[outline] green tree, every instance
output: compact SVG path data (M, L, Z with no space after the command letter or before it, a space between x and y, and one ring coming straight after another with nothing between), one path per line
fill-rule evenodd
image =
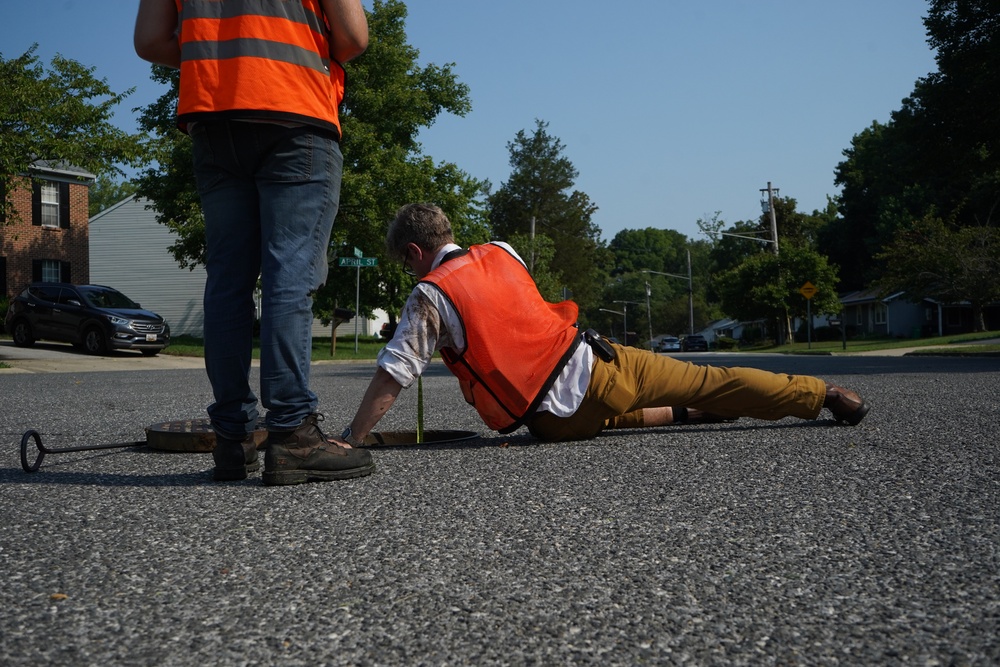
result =
M913 91L885 124L876 122L854 137L835 173L835 183L843 187L839 203L842 218L828 227L821 237L821 247L841 267L845 288L861 288L879 277L882 268L873 259L899 235L924 216L941 214L959 226L982 226L1000 201L1000 134L995 111L1000 103L1000 4L995 0L931 0L925 22L929 44L936 52L937 71L917 80Z
M787 318L791 316L805 317L809 307L813 315L840 313L841 307L836 289L837 273L822 254L801 245L789 244L781 248L780 256L767 252L758 252L740 264L716 276L715 287L720 297L723 310L729 316L747 321L766 319L773 321L780 340L788 338ZM818 289L809 306L799 290L807 280Z
M106 176L98 176L89 193L89 216L93 216L116 204L135 193L137 186L129 180L118 181Z
M533 238L529 235L515 233L506 240L524 260L539 291L545 300L554 303L565 300L567 296L557 277L551 272L550 265L555 253L555 249L551 239L543 235L537 235Z
M697 260L707 262L706 245L693 243L682 234L674 230L647 228L638 230L621 230L607 246L614 258L613 280L605 284L601 305L607 309L616 301L633 301L639 304L629 306L629 329L637 332L641 341L651 334L688 332L690 326L691 302L689 298L688 267L688 252L692 255L692 279L695 328L699 328L718 313L706 303L705 292L708 283L700 273L701 280L695 278L694 269ZM649 290L647 307L647 285Z
M458 81L450 66L418 65L419 51L407 43L405 28L406 6L397 0L376 0L368 16L370 37L367 52L346 65L347 88L341 114L345 163L340 208L331 241L330 276L313 303L318 316L329 322L335 306L354 307L356 270L337 268L336 256L358 249L379 259L378 267L360 271L360 313L368 316L376 308L385 309L394 321L410 290L412 280L402 272L402 267L385 259L384 242L387 225L400 205L417 200L439 204L451 218L457 241L464 244L488 240L485 209L485 183L470 177L453 163L436 162L421 153L419 130L430 125L443 111L463 116L470 108L468 87ZM139 193L153 201L161 222L179 234L171 250L183 267L204 262L204 225L193 175L190 140L176 129L174 115L179 80L177 71L153 66L153 78L169 85L169 91L142 112L141 123L156 135L155 152L158 164L140 179Z
M454 64L419 66L419 51L408 43L405 27L407 8L400 0L375 0L369 18L370 45L364 54L347 65L347 88L343 118L345 164L341 206L332 241L334 249L359 247L366 255L384 258L384 241L388 223L402 204L419 201L437 203L451 220L456 241L463 246L489 240L485 209L486 183L473 178L450 162L436 163L423 153L418 138L420 129L431 126L442 112L464 117L471 108L468 85L461 83L453 71ZM393 323L413 285L398 264L381 261L377 269L362 270L361 311L369 315L374 306L385 309ZM354 303L354 281L338 279L345 270L331 269L331 276L317 300L321 314L327 313L334 303Z
M775 340L791 340L790 317L806 315L806 302L798 290L808 280L820 290L812 299L811 308L814 314L840 312L840 306L837 294L837 269L816 248L819 236L834 214L830 203L824 212L815 211L810 215L799 212L795 198L774 197L773 202L777 230L779 254L775 254L770 208L766 208L756 222L738 222L727 230L717 216L710 221L699 221L699 226L715 241L710 255L715 273L712 277L710 295L719 302L726 315L743 320L767 319L774 321Z
M32 164L38 161L76 166L99 176L124 173L120 165L138 166L144 158L143 137L126 133L111 123L114 110L134 89L119 93L113 92L105 80L94 77L94 69L58 55L54 57L48 70L37 60L35 44L21 56L7 61L0 55L0 183L29 175ZM17 214L8 198L2 197L0 219L13 221Z
M961 226L946 223L938 217L925 216L901 234L876 258L886 263L886 270L880 282L883 293L903 291L910 295L933 298L946 303L969 302L972 306L975 332L985 330L983 306L1000 301L1000 229L993 225Z
M570 291L581 308L590 308L599 300L601 285L604 279L600 269L602 262L600 230L592 221L592 215L597 209L586 194L572 188L579 173L565 154L562 142L547 132L548 123L536 119L536 128L530 135L522 129L507 146L512 170L509 178L489 199L489 219L495 237L504 239L514 234L532 234L549 236L554 246L555 252L550 269Z

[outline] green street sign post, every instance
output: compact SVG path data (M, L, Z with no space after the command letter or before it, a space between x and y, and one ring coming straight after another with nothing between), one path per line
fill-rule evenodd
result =
M799 291L807 301L807 329L808 349L811 349L811 332L812 328L811 307L811 300L818 290L810 281L806 281L800 288Z
M357 271L356 280L355 337L355 353L358 354L358 315L360 315L360 269L363 267L374 267L378 265L378 259L375 257L363 257L362 251L355 247L354 250L355 257L338 257L338 267L356 267Z

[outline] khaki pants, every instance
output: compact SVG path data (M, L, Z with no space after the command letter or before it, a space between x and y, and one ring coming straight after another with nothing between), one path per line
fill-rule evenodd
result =
M589 385L580 407L573 415L562 419L544 411L536 415L528 422L529 431L540 439L550 441L585 439L596 436L605 428L626 428L643 426L641 409L655 407L689 407L727 417L749 417L766 420L775 420L790 416L815 420L821 409L826 393L825 382L815 377L778 374L751 368L700 366L635 348L614 345L618 357L610 363L596 359Z

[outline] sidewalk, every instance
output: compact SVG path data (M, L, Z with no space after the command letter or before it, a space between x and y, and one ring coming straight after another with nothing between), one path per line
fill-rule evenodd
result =
M912 352L919 351L927 352L934 351L953 352L958 348L964 346L989 345L996 345L1000 344L1000 338L971 341L966 343L956 343L939 345L923 346L878 350L850 353L863 356L904 356Z

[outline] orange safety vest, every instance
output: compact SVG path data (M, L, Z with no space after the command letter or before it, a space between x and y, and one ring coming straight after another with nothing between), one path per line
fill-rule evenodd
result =
M525 266L501 246L486 244L471 247L467 253L443 262L422 280L440 289L456 309L464 330L465 346L460 350L442 348L442 356L449 369L458 379L466 401L475 407L487 426L502 433L515 431L534 413L580 342L577 305L569 300L555 304L544 301Z
M178 121L182 126L194 121L220 118L278 120L319 126L341 135L338 111L344 92L344 69L329 56L330 29L318 0L228 0L224 2L200 0L175 0L180 18L179 39L181 58Z

